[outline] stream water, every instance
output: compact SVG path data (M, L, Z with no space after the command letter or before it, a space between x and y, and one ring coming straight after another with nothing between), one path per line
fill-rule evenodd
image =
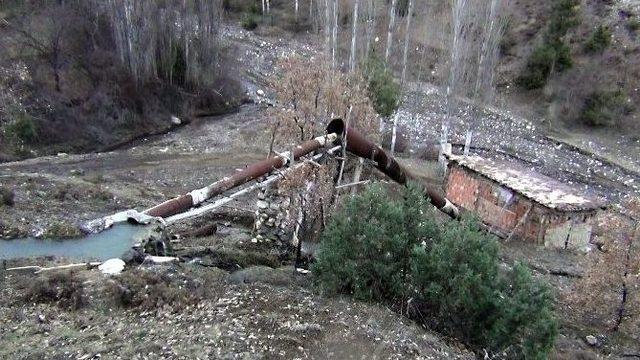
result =
M59 240L55 239L45 239L27 238L8 240L0 240L0 260L5 260L21 258L52 256L76 260L94 260L103 261L112 258L120 257L137 242L138 235L146 230L145 226L126 224L120 224L97 234L91 234L81 238Z

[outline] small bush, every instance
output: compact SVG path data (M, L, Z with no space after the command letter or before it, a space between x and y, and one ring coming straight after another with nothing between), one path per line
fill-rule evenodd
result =
M610 45L611 41L611 31L606 27L602 25L598 27L587 41L585 45L585 51L592 53L601 53Z
M257 2L253 2L255 3L250 4L248 8L249 13L256 15L261 15L262 12L260 6Z
M544 37L544 42L535 49L528 60L523 72L515 81L522 87L530 90L543 88L554 71L558 72L562 72L572 67L573 63L571 56L571 50L565 42L564 38L568 31L580 23L579 10L580 0L559 0L553 6L550 19Z
M573 62L571 56L569 47L561 42L552 44L546 43L536 48L528 60L524 73L517 79L519 85L529 90L541 88L545 86L550 75L555 71L561 72L573 66Z
M222 5L224 10L228 12L237 13L241 13L251 9L252 7L257 5L255 0L223 0Z
M581 116L583 123L590 126L612 126L616 124L619 117L630 111L629 107L626 104L624 94L620 90L616 91L595 91L588 96L585 101Z
M535 49L528 61L524 73L517 79L517 83L521 86L527 89L535 89L542 88L546 83L551 71L555 58L555 52L553 48L544 45Z
M467 219L458 224L449 223L431 247L415 247L412 262L412 271L415 287L419 298L426 302L427 314L435 318L435 326L445 332L462 339L470 345L497 353L501 353L508 349L508 358L544 359L552 348L557 332L557 326L552 309L552 298L548 287L534 280L529 270L524 265L517 265L506 274L499 271L498 244L494 237L483 232L475 221Z
M214 298L216 289L219 288L222 276L220 272L211 271L210 278L203 278L195 276L186 276L174 272L166 271L161 273L148 270L134 270L125 272L108 284L107 291L116 305L126 308L136 308L142 311L157 310L167 306L174 311L179 311L188 306L196 304L206 298Z
M387 69L385 62L374 55L371 55L365 64L364 71L365 77L368 83L368 88L369 96L372 100L377 113L384 117L389 117L396 111L399 106L401 93L400 87L395 80L391 72Z
M245 13L242 18L241 23L242 27L246 30L250 31L255 30L258 26L258 20L256 15L252 13Z
M319 287L326 292L351 294L358 299L383 301L402 306L406 303L400 301L411 297L416 304L423 304L418 311L420 320L450 335L457 337L478 350L485 349L494 354L503 354L511 358L544 359L553 346L558 326L553 315L551 294L547 286L535 280L525 266L517 265L510 271L500 271L497 240L479 228L478 223L469 219L458 222L449 222L442 226L434 221L435 214L429 212L424 198L418 187L412 186L404 192L403 200L394 200L389 193L378 185L348 200L343 210L334 216L324 234L318 255L318 261L312 268Z
M552 307L553 299L548 286L534 279L527 267L521 264L517 264L502 280L501 294L497 301L500 314L492 328L490 337L494 349L510 349L506 352L510 358L537 359L546 359L548 354L552 349L558 329Z
M65 221L55 221L44 231L43 237L47 239L63 239L76 238L82 236L83 234L79 227L75 225Z
M629 20L628 21L626 25L627 29L632 33L636 33L639 29L640 31L640 20L634 18Z
M15 205L15 195L14 191L8 188L1 186L0 187L0 206L7 206L11 207Z
M421 192L414 188L406 192L404 200L392 200L389 193L380 186L374 186L369 188L361 195L349 199L342 210L336 214L322 236L322 241L317 254L318 261L313 265L312 270L321 289L328 294L346 293L362 300L392 301L400 299L406 292L409 273L409 264L412 248L423 241L430 242L435 233L433 219L423 214L426 204Z
M86 298L82 282L77 278L73 272L56 272L49 275L37 278L28 288L25 294L25 301L43 303L53 303L63 308L74 310L81 309L86 303Z
M21 142L29 143L34 141L37 137L37 132L35 124L32 117L25 113L21 112L14 113L14 118L13 122L9 123L6 128L6 132L9 138L11 138Z
M565 36L569 30L579 25L581 21L580 16L580 10L581 0L555 0L551 10L551 14L548 27L546 34L546 37L553 40L559 39Z
M417 247L414 251L413 264L414 281L419 293L433 311L432 315L439 319L441 328L456 329L461 332L465 340L477 344L487 344L489 339L490 325L498 310L495 300L499 292L495 285L495 280L498 275L498 245L495 240L485 235L474 223L468 221L459 226L447 226L441 234L441 238L430 247Z

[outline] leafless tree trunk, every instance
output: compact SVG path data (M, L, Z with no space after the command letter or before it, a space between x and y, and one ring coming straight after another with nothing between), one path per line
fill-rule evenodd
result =
M332 37L331 28L331 22L332 24L331 18L330 5L329 0L325 0L325 44L327 55L328 57L331 53L331 35Z
M403 57L403 67L401 79L401 83L403 88L406 80L406 75L408 56L411 28L411 21L413 13L413 0L409 0L407 17L406 28L404 48Z
M340 168L338 176L337 185L341 185L344 173L344 169L347 158L346 148L347 148L347 134L346 130L344 136L343 134L342 154L342 158L340 166ZM351 115L353 108L352 106L349 106L347 115L346 116L346 127L344 128L348 129L349 127L350 122L351 118Z
M442 120L441 129L439 162L443 173L446 169L447 163L445 155L449 152L450 147L449 142L449 136L453 114L457 107L457 90L464 87L465 63L464 58L465 52L463 40L466 34L465 19L465 13L468 9L468 0L453 0L452 3L452 39L451 50L449 82L446 93L447 111L446 115Z
M503 4L503 0L491 0L489 4L483 3L484 8L479 6L469 12L474 15L480 13L484 13L482 22L483 26L482 32L480 40L482 45L479 49L475 49L478 53L478 64L473 96L475 104L474 117L469 125L465 138L464 156L469 155L474 128L481 114L482 109L491 104L493 99L494 89L495 67L497 66L499 46L503 31L503 27L500 23L499 17L501 8Z
M338 0L333 0L333 18L332 41L332 68L334 68L335 70L336 64L337 41L338 31Z
M403 57L403 64L401 80L401 88L404 93L405 90L406 72L407 68L408 54L411 30L411 21L413 9L413 0L409 0L407 18L406 26L405 31L405 37ZM391 152L392 156L395 155L395 149L397 138L397 129L399 117L397 113L394 116L392 133Z
M398 115L397 112L394 116L393 123L392 132L391 151L391 155L394 156L395 154L395 148L396 144L397 134Z
M359 158L358 165L357 163L356 168L354 171L353 183L357 183L361 181L360 180L362 173L364 165L364 160L363 158ZM355 194L357 190L357 186L353 186L351 192L353 194Z
M217 76L218 40L221 11L221 0L180 0L168 1L162 6L155 1L149 0L109 0L108 4L102 6L109 17L114 34L117 50L122 62L128 67L131 74L139 82L156 78L160 75L169 75L170 81L177 54L180 53L184 58L185 71L182 79L193 84L207 83Z
M366 31L367 32L366 36L367 36L365 47L365 56L369 57L371 50L371 44L375 35L376 23L375 4L375 0L370 0L367 13L368 15Z
M66 17L71 10L63 4L61 4L46 10L46 18L42 28L34 27L27 21L14 24L5 20L4 23L10 30L16 34L21 46L27 47L34 51L50 68L53 76L54 86L56 92L61 92L61 73L64 61L64 52L63 43L68 22L73 21L70 17Z
M387 41L385 53L385 62L388 62L392 44L393 32L395 24L395 19L397 0L392 0L390 11L390 15L389 26L387 36Z
M358 16L359 0L355 0L354 5L353 18L352 39L351 43L350 64L350 71L353 72L355 71L357 58L356 49L357 32Z

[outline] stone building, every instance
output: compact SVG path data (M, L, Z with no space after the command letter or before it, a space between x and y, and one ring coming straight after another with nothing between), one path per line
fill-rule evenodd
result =
M462 209L476 214L492 232L503 238L520 240L555 248L569 249L585 249L590 242L596 214L604 207L604 202L597 197L587 194L584 188L563 183L515 164L485 159L475 156L468 157L453 155L449 155L450 162L446 178L446 192L447 198Z

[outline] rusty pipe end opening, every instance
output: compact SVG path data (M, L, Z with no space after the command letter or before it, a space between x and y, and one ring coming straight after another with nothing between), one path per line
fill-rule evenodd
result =
M337 139L334 142L334 144L339 144L344 134L346 126L343 120L339 118L336 118L331 121L328 125L326 129L326 133L329 134L334 133L337 135Z

